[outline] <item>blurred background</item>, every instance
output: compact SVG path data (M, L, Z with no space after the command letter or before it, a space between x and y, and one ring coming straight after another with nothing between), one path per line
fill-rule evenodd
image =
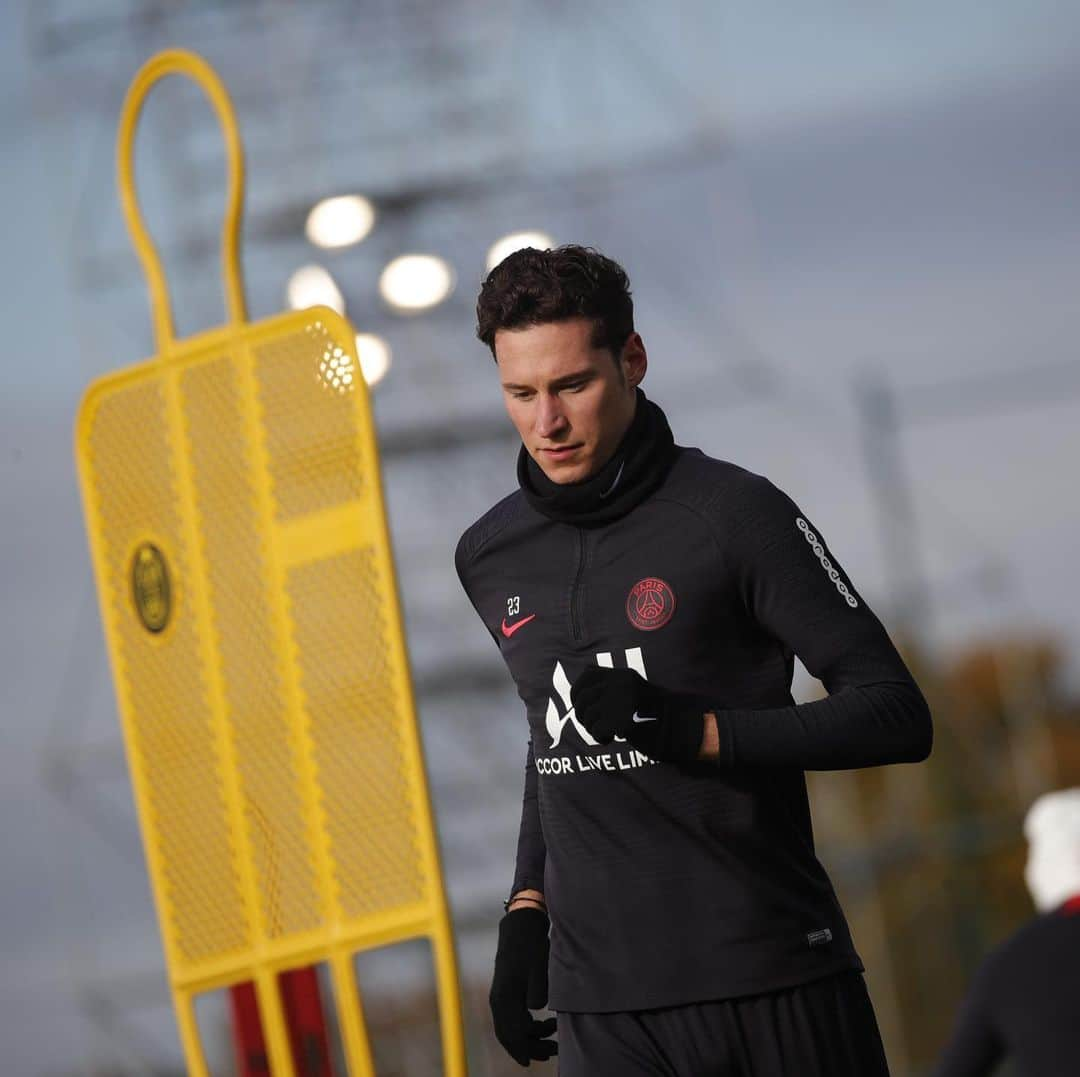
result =
M476 1077L517 1072L491 1036L485 1000L497 922L512 873L527 726L506 672L458 585L451 560L459 532L514 486L515 444L489 356L473 337L475 295L496 241L525 230L598 247L628 268L651 363L645 390L665 408L678 440L767 475L802 504L907 656L936 714L937 746L928 765L809 776L819 847L853 923L895 1075L924 1074L943 1042L974 965L1033 911L1023 886L1022 815L1037 793L1080 781L1080 509L1076 473L1080 450L1080 8L1063 0L967 0L773 5L744 0L619 0L276 0L7 0L0 16L4 354L0 367L0 874L0 1036L5 1077L181 1073L181 1064L93 589L72 457L72 418L88 381L154 352L146 288L119 214L113 154L121 97L138 67L159 48L188 46L215 65L236 103L249 166L243 252L251 318L320 300L341 307L356 325L373 399L427 757L466 990L470 1064ZM139 193L166 264L181 336L224 320L217 254L226 169L217 123L197 90L173 79L150 96L137 149ZM439 1072L429 955L410 945L359 962L381 1075ZM225 1009L212 998L202 1012L216 1073L232 1073ZM822 691L800 670L797 699Z

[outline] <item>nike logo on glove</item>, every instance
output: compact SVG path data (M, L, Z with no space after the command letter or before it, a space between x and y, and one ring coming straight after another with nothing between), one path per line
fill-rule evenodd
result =
M659 720L655 717L643 717L635 713L632 717L632 721L635 723L639 723L656 721Z
M502 621L501 628L504 637L509 638L520 628L535 618L537 614L533 614L509 625L504 617Z

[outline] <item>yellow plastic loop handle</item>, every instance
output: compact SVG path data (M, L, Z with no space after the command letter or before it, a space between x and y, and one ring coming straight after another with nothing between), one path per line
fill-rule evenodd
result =
M155 55L138 72L126 95L121 115L117 149L120 196L128 229L148 280L158 353L163 355L170 351L175 341L171 304L158 252L145 226L135 190L133 158L134 135L145 99L155 83L170 75L184 75L196 82L209 97L221 124L227 148L229 187L222 237L222 268L228 316L231 323L238 325L247 321L244 291L238 258L239 225L242 211L244 175L243 153L233 107L224 86L214 71L201 57L184 50L168 50Z

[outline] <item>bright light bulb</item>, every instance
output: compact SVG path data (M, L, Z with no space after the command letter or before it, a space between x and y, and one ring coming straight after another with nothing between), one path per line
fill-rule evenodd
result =
M377 335L360 333L356 335L356 347L362 374L368 386L374 386L384 377L388 370L391 362L391 351L385 340Z
M511 254L524 248L531 247L541 250L546 250L554 246L554 240L545 233L538 231L521 231L506 235L495 242L488 251L486 265L489 272Z
M381 274L379 282L380 293L388 304L402 312L415 312L428 309L445 300L453 289L454 281L452 270L443 259L433 255L411 254L398 257L388 264Z
M322 267L315 265L307 265L294 272L288 281L287 290L287 302L292 309L303 309L318 305L326 306L343 315L346 308L344 298L329 272Z
M308 215L305 227L306 236L315 245L325 248L339 248L358 243L368 235L375 222L375 208L369 200L359 195L345 195L325 199L316 204Z

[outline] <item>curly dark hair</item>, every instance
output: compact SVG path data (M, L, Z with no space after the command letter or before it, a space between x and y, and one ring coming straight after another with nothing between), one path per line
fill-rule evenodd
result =
M514 329L583 317L594 322L593 347L608 349L617 360L628 337L634 332L633 307L628 276L619 264L591 248L577 245L565 245L542 251L529 247L512 253L490 271L483 283L477 301L477 337L495 354L495 335L499 329Z

